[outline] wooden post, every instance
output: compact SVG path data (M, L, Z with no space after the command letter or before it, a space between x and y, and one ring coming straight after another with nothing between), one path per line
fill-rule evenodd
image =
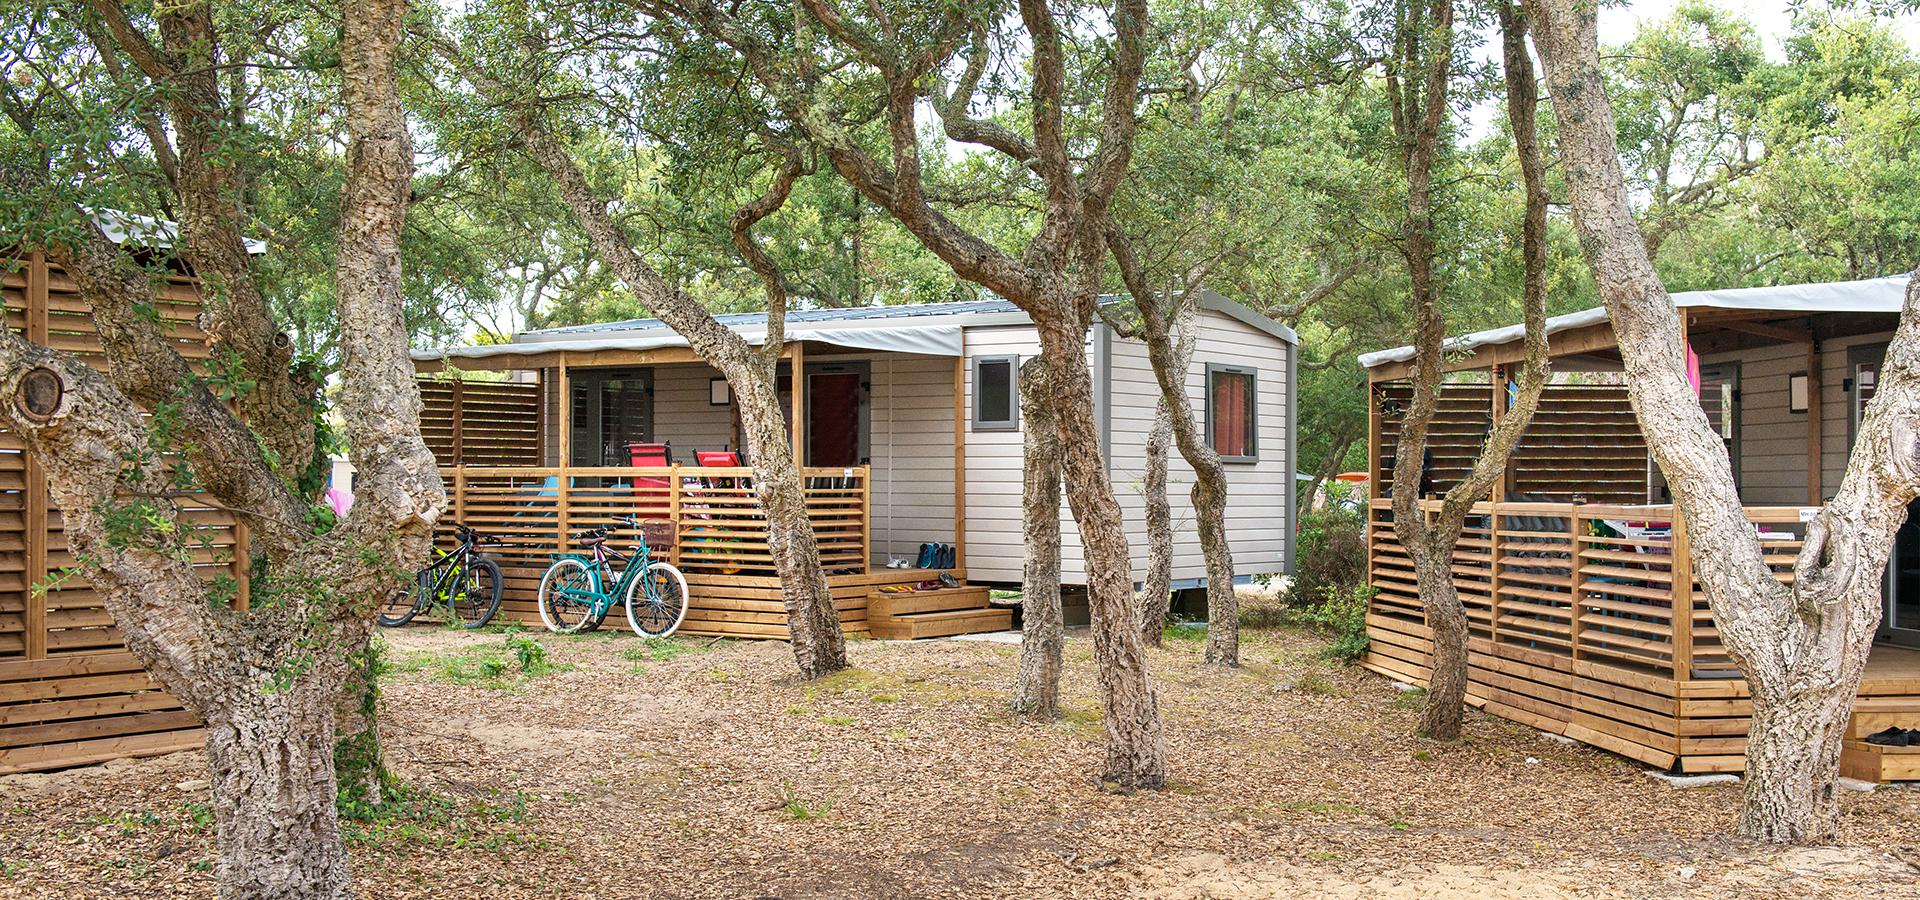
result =
M452 381L450 393L451 399L451 459L454 466L462 465L462 449L464 441L463 430L464 409L463 381L457 374Z
M1489 642L1498 643L1499 631L1501 576L1501 508L1505 499L1508 480L1512 474L1511 455L1503 465L1503 471L1490 490L1489 505ZM1506 367L1497 363L1490 370L1491 404L1491 422L1493 428L1498 428L1503 418L1506 405Z
M954 454L953 467L954 513L953 524L956 567L964 571L966 564L966 436L967 414L965 399L966 357L962 355L954 359Z
M1822 391L1823 357L1821 346L1817 338L1809 342L1807 357L1807 464L1808 504L1818 506L1824 502L1823 476L1823 405Z
M806 463L805 448L805 395L804 342L793 340L790 361L791 383L790 398L790 431L794 464L804 470Z
M1581 556L1583 531L1582 504L1576 502L1570 507L1568 536L1569 544L1569 650L1571 657L1577 660L1582 657L1579 639L1581 629L1583 566Z
M558 424L558 435L559 457L555 463L562 469L573 466L571 454L572 411L570 379L566 361L566 355L563 351L559 356L557 368L556 412Z
M26 497L25 544L25 654L28 659L46 658L48 633L47 616L50 598L35 592L46 583L48 574L47 551L51 536L49 532L49 496L45 473L31 453L27 453L24 489ZM29 341L44 346L49 342L49 279L48 264L44 253L37 251L29 254L26 293L26 335Z
M1672 646L1673 676L1676 681L1690 680L1693 657L1693 637L1692 630L1694 606L1693 577L1688 536L1684 518L1679 506L1675 504L1671 532L1671 548L1672 560L1670 565L1672 605Z
M865 574L872 566L871 544L871 517L870 513L871 491L871 466L859 467L860 488L859 501L859 524L862 547L860 573ZM956 543L956 567L958 564L958 547Z
M1503 418L1506 405L1506 366L1496 364L1490 368L1491 407L1490 414L1491 428L1498 428ZM1512 457L1503 463L1503 471L1491 488L1490 499L1496 503L1504 499L1507 487L1507 482L1512 470Z
M546 426L549 413L549 405L546 399L549 382L546 369L535 369L535 374L540 400L535 404L536 416L536 464L544 466L550 458L549 451L557 451L556 446L548 445Z
M676 568L681 564L682 554L681 549L684 541L681 529L682 511L682 477L680 471L680 466L677 462L671 465L672 470L669 479L668 516L674 539L669 552L669 560Z
M1383 439L1382 434L1383 424L1377 391L1379 384L1370 372L1367 387L1367 398L1369 422L1368 429L1368 499L1372 500L1381 496L1380 450Z
M557 370L557 409L559 432L560 457L558 461L555 496L557 537L555 543L556 551L569 550L570 520L570 498L572 459L572 399L566 352L559 355Z
M453 479L452 511L455 522L461 521L464 517L465 506L466 484L467 477L465 468L457 466L454 470Z

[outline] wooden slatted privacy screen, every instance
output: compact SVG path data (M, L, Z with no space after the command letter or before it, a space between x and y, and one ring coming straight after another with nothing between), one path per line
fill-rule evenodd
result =
M504 614L519 621L539 621L536 599L540 576L558 552L576 552L573 534L596 525L616 526L614 545L625 553L634 535L613 518L623 514L672 522L675 541L663 555L685 571L695 598L685 626L691 633L721 633L745 636L784 636L784 618L764 517L752 487L751 467L598 467L594 468L476 467L445 468L441 475L449 487L453 519L500 538L507 546L484 551L501 564L505 581ZM823 564L830 577L866 575L870 556L869 469L863 467L806 469L806 501ZM753 629L733 627L744 618Z
M1547 386L1539 406L1509 464L1511 473L1510 496L1568 501L1579 495L1591 501L1642 502L1648 499L1648 452L1624 385L1559 383Z
M1679 764L1686 771L1738 770L1749 713L1744 687L1718 637L1712 614L1671 531L1671 506L1527 502L1476 503L1453 559L1452 573L1470 621L1470 702L1491 712L1657 765ZM1368 612L1369 667L1395 677L1424 681L1430 666L1430 634L1409 557L1396 538L1390 499L1373 499L1368 532L1370 581L1377 591ZM1804 534L1800 508L1750 507L1746 514L1760 532L1766 560L1780 580L1790 580ZM1422 515L1436 514L1439 501L1422 501Z
M81 575L64 571L78 562L63 533L61 512L51 504L43 474L25 453L19 437L0 428L0 774L73 765L198 747L203 739L196 719L156 686L127 651L98 591ZM87 306L69 277L38 254L7 257L0 278L7 327L45 345L77 354L97 367L104 364ZM188 504L188 518L202 527L206 545L195 551L194 562L211 577L224 574L243 581L234 548L245 539L226 512ZM207 358L204 336L194 321L198 295L190 278L175 276L168 283L156 308L183 356L196 362Z
M1647 499L1648 475L1646 447L1623 385L1557 383L1547 386L1534 417L1509 462L1508 496L1533 500L1571 501L1576 495L1591 501L1638 502ZM1429 437L1432 469L1428 492L1441 494L1465 477L1480 452L1492 420L1492 397L1487 383L1446 383ZM1401 424L1411 399L1411 385L1403 381L1374 384L1374 402L1379 404L1379 483L1384 494L1391 479Z
M1439 406L1429 430L1427 446L1431 462L1426 491L1442 494L1466 476L1477 457L1491 423L1491 393L1487 383L1448 382L1442 386ZM1379 406L1378 465L1375 481L1383 493L1393 476L1396 450L1403 421L1411 402L1412 388L1407 381L1374 384L1372 401Z
M543 418L540 384L532 383L469 380L424 376L417 379L423 402L421 423L423 436L441 466L535 466L541 463Z

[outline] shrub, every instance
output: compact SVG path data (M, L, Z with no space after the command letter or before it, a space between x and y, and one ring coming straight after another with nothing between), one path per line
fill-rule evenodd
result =
M1294 609L1324 604L1324 590L1346 595L1366 583L1366 545L1360 515L1354 510L1334 507L1303 515L1297 546L1299 562L1294 576L1281 596L1283 606Z
M1363 584L1342 590L1326 587L1321 588L1318 602L1289 608L1292 621L1330 635L1334 640L1323 652L1326 657L1350 663L1364 656L1369 646L1365 618L1375 589Z

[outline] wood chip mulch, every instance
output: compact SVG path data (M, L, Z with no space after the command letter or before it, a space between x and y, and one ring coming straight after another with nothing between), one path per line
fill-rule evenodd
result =
M1004 708L1018 648L980 641L852 642L853 671L816 683L798 682L785 644L684 639L669 648L649 647L610 632L578 637L537 636L558 672L454 683L443 663L503 637L414 628L387 635L395 657L410 662L386 687L383 713L390 763L412 796L396 813L352 826L358 891L363 898L1024 897L1916 897L1920 874L1920 790L1847 791L1841 846L1785 850L1743 844L1725 835L1738 810L1738 786L1675 790L1645 779L1640 766L1597 750L1547 741L1533 730L1472 712L1465 741L1443 746L1411 737L1418 711L1381 678L1319 659L1320 638L1287 630L1249 631L1239 673L1204 668L1199 644L1178 640L1151 654L1175 778L1168 790L1126 797L1099 790L1102 732L1086 636L1069 640L1068 718L1046 726L1017 721ZM0 780L0 897L212 897L204 763L198 753Z

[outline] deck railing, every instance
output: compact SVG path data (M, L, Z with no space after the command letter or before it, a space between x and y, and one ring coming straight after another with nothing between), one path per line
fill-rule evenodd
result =
M1472 637L1498 644L1516 644L1560 656L1664 673L1677 679L1731 677L1735 674L1686 556L1684 530L1675 530L1672 506L1533 502L1485 502L1473 505L1452 559L1453 579L1467 613ZM1394 533L1390 498L1373 499L1369 523L1369 574L1376 591L1370 613L1425 622L1412 562ZM1761 536L1765 559L1780 580L1791 581L1807 518L1800 507L1748 507L1745 512ZM1439 511L1439 500L1422 501L1422 514L1432 517Z
M571 535L596 525L615 525L616 514L670 522L673 544L659 552L690 575L765 575L773 572L765 515L754 492L751 467L662 467L451 467L440 470L449 491L451 519L499 537L507 546L488 550L506 568L509 593L531 592L554 553L577 550ZM864 573L870 557L869 468L804 468L806 505L817 537L822 563L829 573ZM624 549L628 539L622 536L615 543Z

